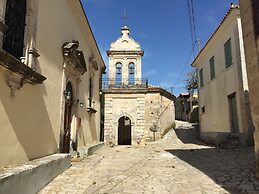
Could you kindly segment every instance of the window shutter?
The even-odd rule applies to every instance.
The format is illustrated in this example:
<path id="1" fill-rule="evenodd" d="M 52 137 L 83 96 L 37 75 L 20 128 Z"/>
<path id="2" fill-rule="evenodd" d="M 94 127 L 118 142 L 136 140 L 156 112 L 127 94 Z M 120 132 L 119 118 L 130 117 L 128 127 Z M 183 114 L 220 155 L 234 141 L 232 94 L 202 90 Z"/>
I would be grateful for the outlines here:
<path id="1" fill-rule="evenodd" d="M 203 68 L 199 71 L 200 79 L 200 88 L 204 86 L 203 73 Z"/>
<path id="2" fill-rule="evenodd" d="M 215 63 L 214 56 L 210 59 L 209 64 L 210 62 L 210 72 L 211 80 L 215 78 Z"/>
<path id="3" fill-rule="evenodd" d="M 231 39 L 230 39 L 225 43 L 224 47 L 225 55 L 225 62 L 226 68 L 227 68 L 232 65 L 232 59 L 231 44 Z"/>

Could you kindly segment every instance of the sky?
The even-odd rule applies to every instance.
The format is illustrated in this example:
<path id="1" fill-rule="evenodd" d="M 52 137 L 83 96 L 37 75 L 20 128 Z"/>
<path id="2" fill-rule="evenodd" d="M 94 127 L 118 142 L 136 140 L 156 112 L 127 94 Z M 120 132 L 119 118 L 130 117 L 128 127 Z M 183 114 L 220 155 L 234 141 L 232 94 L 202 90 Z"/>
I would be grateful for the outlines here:
<path id="1" fill-rule="evenodd" d="M 142 60 L 142 78 L 148 78 L 150 84 L 160 86 L 167 89 L 171 87 L 173 92 L 177 97 L 180 92 L 186 92 L 184 79 L 185 81 L 187 77 L 187 73 L 192 69 L 190 65 L 196 55 L 192 54 L 192 42 L 190 30 L 190 25 L 188 13 L 188 7 L 187 0 L 81 0 L 99 48 L 107 67 L 108 67 L 108 58 L 105 52 L 110 49 L 110 44 L 122 35 L 120 31 L 124 23 L 122 19 L 125 9 L 127 17 L 126 23 L 130 30 L 130 35 L 135 41 L 139 42 L 144 53 Z M 230 7 L 231 2 L 238 4 L 238 0 L 193 0 L 196 33 L 201 43 L 201 48 L 203 47 Z"/>

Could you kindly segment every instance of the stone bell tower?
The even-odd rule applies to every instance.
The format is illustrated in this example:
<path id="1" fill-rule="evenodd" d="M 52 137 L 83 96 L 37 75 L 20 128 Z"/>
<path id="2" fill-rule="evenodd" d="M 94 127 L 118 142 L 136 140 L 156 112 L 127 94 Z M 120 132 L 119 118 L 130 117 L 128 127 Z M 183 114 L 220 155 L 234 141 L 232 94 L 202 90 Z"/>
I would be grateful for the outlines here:
<path id="1" fill-rule="evenodd" d="M 160 87 L 148 85 L 148 78 L 142 78 L 142 74 L 141 70 L 142 66 L 141 61 L 144 53 L 141 49 L 140 44 L 138 43 L 130 37 L 130 30 L 125 24 L 121 29 L 121 35 L 115 42 L 111 43 L 110 49 L 106 52 L 109 58 L 109 78 L 103 81 L 102 91 L 104 95 L 104 142 L 111 145 L 145 145 L 146 142 L 160 138 L 164 131 L 170 127 L 174 121 L 174 109 L 173 102 L 174 96 L 161 88 Z M 151 128 L 156 130 L 151 131 Z"/>
<path id="2" fill-rule="evenodd" d="M 109 58 L 109 76 L 110 84 L 123 85 L 130 85 L 141 84 L 141 77 L 142 79 L 141 70 L 141 59 L 144 53 L 141 49 L 140 45 L 129 36 L 130 32 L 130 30 L 127 26 L 123 26 L 121 29 L 121 37 L 111 44 L 110 50 L 106 51 Z"/>

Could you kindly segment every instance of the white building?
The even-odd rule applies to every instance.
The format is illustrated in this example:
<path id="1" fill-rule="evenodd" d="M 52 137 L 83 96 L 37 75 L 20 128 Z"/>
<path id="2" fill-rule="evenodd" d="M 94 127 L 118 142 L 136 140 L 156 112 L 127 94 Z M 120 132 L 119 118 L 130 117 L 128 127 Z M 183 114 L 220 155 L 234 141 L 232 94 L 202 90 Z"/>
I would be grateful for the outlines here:
<path id="1" fill-rule="evenodd" d="M 243 44 L 241 23 L 239 7 L 232 4 L 230 9 L 196 58 L 191 65 L 197 68 L 198 76 L 199 100 L 199 113 L 200 131 L 201 139 L 209 143 L 217 144 L 219 146 L 229 146 L 230 144 L 241 145 L 249 143 L 252 137 L 253 128 L 249 105 L 249 91 L 247 82 L 247 78 L 245 58 Z"/>

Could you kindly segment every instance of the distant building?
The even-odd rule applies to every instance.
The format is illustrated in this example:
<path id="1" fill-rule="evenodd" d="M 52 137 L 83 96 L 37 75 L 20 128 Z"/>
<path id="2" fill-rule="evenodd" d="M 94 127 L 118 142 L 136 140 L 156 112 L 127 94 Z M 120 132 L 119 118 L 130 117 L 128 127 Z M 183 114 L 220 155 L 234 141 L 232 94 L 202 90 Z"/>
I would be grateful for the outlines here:
<path id="1" fill-rule="evenodd" d="M 198 106 L 198 95 L 196 94 L 192 95 L 192 96 L 188 93 L 180 93 L 178 97 L 176 98 L 175 103 L 175 116 L 176 120 L 178 120 L 190 122 L 198 122 L 198 114 L 197 110 Z"/>
<path id="2" fill-rule="evenodd" d="M 0 42 L 1 46 L 0 53 L 0 117 L 1 131 L 0 140 L 0 168 L 14 166 L 38 159 L 33 165 L 28 165 L 13 174 L 11 170 L 4 175 L 4 185 L 1 181 L 0 193 L 37 193 L 38 189 L 64 170 L 70 166 L 70 156 L 56 153 L 70 153 L 89 144 L 99 142 L 100 124 L 100 83 L 105 66 L 82 6 L 80 0 L 67 1 L 39 0 L 0 0 Z M 18 173 L 18 177 L 13 184 L 13 179 Z M 8 186 L 8 179 L 12 184 Z M 27 171 L 22 175 L 23 170 Z"/>
<path id="3" fill-rule="evenodd" d="M 105 102 L 104 127 L 104 140 L 106 143 L 118 145 L 132 145 L 145 144 L 145 142 L 160 138 L 164 134 L 166 130 L 173 126 L 175 117 L 174 114 L 174 95 L 161 88 L 156 86 L 152 86 L 148 84 L 148 79 L 142 78 L 142 67 L 141 60 L 144 53 L 141 49 L 140 45 L 129 36 L 130 29 L 125 25 L 121 30 L 121 37 L 111 44 L 110 50 L 106 51 L 109 57 L 109 76 L 108 80 L 103 80 L 103 90 Z"/>
<path id="4" fill-rule="evenodd" d="M 259 99 L 259 42 L 259 0 L 249 0 L 251 1 L 244 0 L 240 0 L 240 8 L 242 21 L 243 33 L 246 61 L 247 72 L 248 76 L 249 94 L 251 105 L 251 109 L 253 118 L 253 122 L 255 127 L 254 138 L 255 145 L 256 167 L 256 177 L 259 178 Z"/>
<path id="5" fill-rule="evenodd" d="M 251 117 L 249 102 L 247 78 L 245 57 L 243 44 L 242 31 L 239 7 L 232 4 L 230 9 L 225 16 L 204 47 L 192 63 L 192 66 L 197 68 L 198 76 L 199 106 L 199 113 L 200 133 L 201 139 L 209 143 L 213 143 L 223 147 L 251 144 L 252 140 L 253 127 Z"/>
<path id="6" fill-rule="evenodd" d="M 190 111 L 191 107 L 190 108 L 190 104 L 187 100 L 190 96 L 190 94 L 188 93 L 182 93 L 176 98 L 175 105 L 175 116 L 176 120 L 187 121 L 189 120 L 189 116 L 188 115 Z"/>

